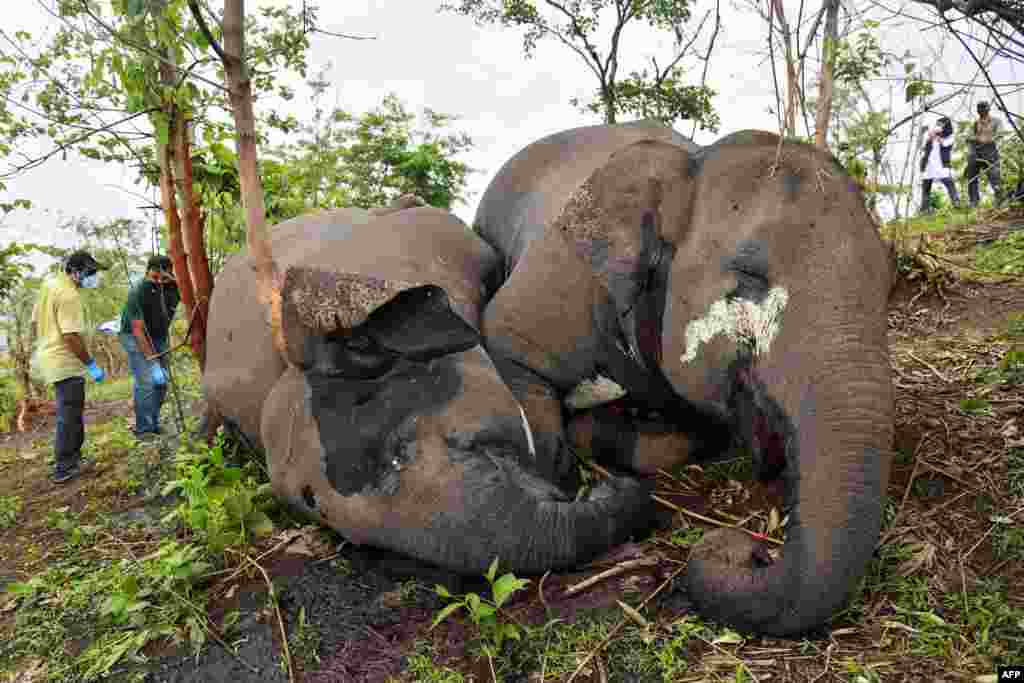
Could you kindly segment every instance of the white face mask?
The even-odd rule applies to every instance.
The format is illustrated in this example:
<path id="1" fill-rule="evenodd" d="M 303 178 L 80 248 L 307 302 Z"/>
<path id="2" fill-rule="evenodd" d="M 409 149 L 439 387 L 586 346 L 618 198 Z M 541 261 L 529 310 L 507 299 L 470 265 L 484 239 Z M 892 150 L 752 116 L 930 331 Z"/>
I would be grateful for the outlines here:
<path id="1" fill-rule="evenodd" d="M 100 274 L 97 272 L 90 275 L 83 277 L 81 281 L 81 286 L 84 288 L 93 289 L 99 287 L 100 278 Z"/>

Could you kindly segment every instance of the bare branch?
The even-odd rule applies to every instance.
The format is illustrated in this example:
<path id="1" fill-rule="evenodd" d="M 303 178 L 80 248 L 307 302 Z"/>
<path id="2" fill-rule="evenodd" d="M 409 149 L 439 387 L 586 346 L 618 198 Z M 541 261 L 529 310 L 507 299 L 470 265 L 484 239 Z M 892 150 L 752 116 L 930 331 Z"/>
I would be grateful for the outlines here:
<path id="1" fill-rule="evenodd" d="M 378 36 L 360 36 L 349 34 L 328 31 L 323 29 L 315 28 L 315 27 L 310 31 L 312 32 L 350 40 L 356 40 L 360 41 L 367 40 L 376 40 Z"/>
<path id="2" fill-rule="evenodd" d="M 959 31 L 949 26 L 949 29 L 969 54 L 982 72 L 992 89 L 994 95 L 1001 109 L 1020 140 L 1024 141 L 1024 137 L 1021 133 L 1014 118 L 1010 113 L 998 89 L 992 80 L 986 67 L 962 37 Z M 949 24 L 947 17 L 943 13 L 941 18 Z"/>
<path id="3" fill-rule="evenodd" d="M 712 53 L 721 28 L 720 0 L 716 0 L 715 9 L 715 26 L 710 39 L 707 50 L 703 59 L 704 63 L 701 79 L 701 89 L 706 86 L 708 72 Z M 691 139 L 695 135 L 698 121 L 694 120 L 690 135 Z"/>
<path id="4" fill-rule="evenodd" d="M 54 149 L 42 156 L 32 160 L 26 164 L 16 167 L 12 170 L 0 173 L 0 180 L 12 177 L 18 173 L 38 166 L 54 156 L 71 148 L 76 144 L 100 132 L 110 132 L 114 134 L 114 127 L 143 115 L 151 113 L 155 109 L 149 109 L 138 112 L 102 127 L 90 130 L 69 140 L 58 143 Z"/>
<path id="5" fill-rule="evenodd" d="M 202 15 L 202 11 L 197 0 L 188 0 L 188 7 L 201 32 L 223 64 L 227 58 L 221 46 L 212 33 L 205 19 Z"/>
<path id="6" fill-rule="evenodd" d="M 544 0 L 546 4 L 558 10 L 568 18 L 574 34 L 578 36 L 583 43 L 587 52 L 600 73 L 601 78 L 603 83 L 605 76 L 605 70 L 602 65 L 602 61 L 596 47 L 590 42 L 582 28 L 579 24 L 575 15 L 564 6 L 553 0 Z"/>

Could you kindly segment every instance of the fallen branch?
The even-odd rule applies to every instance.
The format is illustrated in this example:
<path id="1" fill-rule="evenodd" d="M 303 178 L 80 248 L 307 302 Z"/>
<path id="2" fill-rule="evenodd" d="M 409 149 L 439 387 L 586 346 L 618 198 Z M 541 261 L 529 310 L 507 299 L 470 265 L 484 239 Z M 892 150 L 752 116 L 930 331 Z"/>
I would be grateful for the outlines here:
<path id="1" fill-rule="evenodd" d="M 625 573 L 634 569 L 656 565 L 658 561 L 656 558 L 641 558 L 622 562 L 611 568 L 590 577 L 566 589 L 563 595 L 568 597 L 584 590 L 606 579 Z"/>
<path id="2" fill-rule="evenodd" d="M 597 656 L 618 633 L 627 622 L 627 618 L 623 618 L 595 648 L 586 656 L 566 682 L 567 683 L 572 683 L 589 662 Z M 636 609 L 638 611 L 642 609 L 680 574 L 685 570 L 686 565 L 683 565 L 673 573 L 646 598 L 644 599 Z"/>
<path id="3" fill-rule="evenodd" d="M 754 532 L 736 525 L 723 522 L 710 518 L 688 510 L 672 503 L 657 496 L 653 496 L 654 500 L 660 504 L 673 510 L 693 518 L 719 527 L 736 529 L 745 533 L 756 539 L 771 543 L 778 545 L 784 545 L 783 541 Z"/>
<path id="4" fill-rule="evenodd" d="M 746 671 L 752 680 L 756 683 L 760 680 L 743 660 L 719 646 L 715 643 L 705 638 L 699 634 L 696 634 L 698 638 L 711 647 L 722 654 L 727 658 L 736 662 L 739 667 Z"/>
<path id="5" fill-rule="evenodd" d="M 934 373 L 939 379 L 948 384 L 952 382 L 935 367 L 917 356 L 912 352 L 908 351 L 907 354 L 913 359 L 926 367 Z"/>
<path id="6" fill-rule="evenodd" d="M 250 557 L 246 554 L 245 559 L 256 567 L 262 575 L 268 587 L 269 594 L 271 598 L 281 633 L 282 641 L 290 683 L 295 683 L 294 666 L 290 651 L 287 634 L 273 584 L 264 568 Z"/>

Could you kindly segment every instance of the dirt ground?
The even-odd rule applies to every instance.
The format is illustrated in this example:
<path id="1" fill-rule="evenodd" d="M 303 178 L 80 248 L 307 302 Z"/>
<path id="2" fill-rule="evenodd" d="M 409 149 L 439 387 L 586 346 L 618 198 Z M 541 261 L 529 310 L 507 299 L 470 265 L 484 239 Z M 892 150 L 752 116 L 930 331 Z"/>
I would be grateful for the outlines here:
<path id="1" fill-rule="evenodd" d="M 897 400 L 896 460 L 888 492 L 899 508 L 883 533 L 883 543 L 899 542 L 932 547 L 907 571 L 921 573 L 933 591 L 968 591 L 983 578 L 1004 577 L 1012 605 L 1024 608 L 1024 561 L 999 555 L 993 542 L 992 506 L 1004 510 L 1020 508 L 1024 500 L 998 500 L 1007 476 L 1006 451 L 1024 434 L 1024 394 L 1019 383 L 978 387 L 977 373 L 996 366 L 1007 349 L 1022 342 L 1005 337 L 1011 312 L 1024 312 L 1024 283 L 961 282 L 939 294 L 916 297 L 919 284 L 903 282 L 894 293 L 890 313 L 890 343 Z M 147 682 L 288 681 L 281 635 L 282 622 L 291 640 L 305 622 L 319 634 L 318 662 L 293 651 L 297 681 L 379 683 L 403 676 L 417 643 L 427 643 L 435 660 L 478 682 L 493 679 L 484 661 L 470 656 L 471 628 L 454 620 L 430 631 L 429 626 L 443 603 L 429 588 L 443 582 L 454 593 L 484 590 L 483 582 L 452 576 L 391 553 L 348 545 L 336 537 L 297 553 L 286 537 L 276 536 L 260 545 L 261 559 L 279 597 L 281 623 L 269 600 L 266 581 L 252 572 L 218 588 L 209 615 L 214 625 L 235 609 L 241 616 L 231 641 L 236 653 L 212 643 L 197 658 L 186 652 L 156 651 L 145 669 Z M 724 654 L 722 644 L 697 641 L 685 654 L 713 679 L 736 672 L 738 660 L 763 681 L 854 680 L 832 663 L 845 657 L 871 663 L 880 680 L 966 680 L 991 673 L 992 660 L 964 658 L 964 670 L 951 674 L 948 665 L 906 654 L 890 627 L 897 612 L 893 597 L 879 592 L 864 595 L 860 613 L 837 619 L 828 632 L 802 642 L 752 638 Z M 674 515 L 671 526 L 643 543 L 620 546 L 607 556 L 573 573 L 534 579 L 505 609 L 520 623 L 538 625 L 556 617 L 570 623 L 585 616 L 619 609 L 616 601 L 646 602 L 659 623 L 670 623 L 692 612 L 685 594 L 676 584 L 689 550 L 666 541 L 668 534 L 693 526 L 693 515 Z M 0 448 L 18 452 L 17 459 L 0 466 L 0 496 L 16 493 L 26 504 L 16 527 L 0 532 L 0 584 L 28 577 L 50 561 L 45 549 L 62 533 L 43 524 L 48 511 L 64 507 L 90 515 L 102 508 L 109 514 L 156 518 L 162 501 L 150 491 L 106 491 L 102 485 L 113 464 L 101 464 L 68 487 L 55 488 L 46 480 L 52 417 L 27 434 L 0 435 Z M 696 469 L 689 478 L 659 481 L 662 498 L 685 509 L 765 532 L 769 509 L 779 501 L 777 491 L 759 485 L 707 477 Z M 583 683 L 648 680 L 598 653 L 575 680 Z M 91 427 L 130 413 L 130 401 L 90 405 L 85 418 Z M 615 566 L 632 568 L 569 597 L 565 590 L 598 572 Z M 522 671 L 505 676 L 508 682 L 538 681 L 535 661 L 522 661 Z M 962 400 L 968 396 L 986 402 L 983 413 L 965 414 Z M 110 680 L 127 680 L 137 669 L 123 669 Z"/>

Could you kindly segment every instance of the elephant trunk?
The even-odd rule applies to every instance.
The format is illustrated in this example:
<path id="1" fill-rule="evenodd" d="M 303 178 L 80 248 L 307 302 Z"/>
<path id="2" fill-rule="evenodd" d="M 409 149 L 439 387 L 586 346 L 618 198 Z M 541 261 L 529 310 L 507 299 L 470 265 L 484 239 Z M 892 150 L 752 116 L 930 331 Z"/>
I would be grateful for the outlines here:
<path id="1" fill-rule="evenodd" d="M 821 626 L 842 606 L 864 572 L 879 537 L 891 446 L 892 402 L 888 366 L 874 363 L 848 367 L 841 382 L 809 381 L 796 408 L 796 431 L 786 446 L 787 503 L 792 503 L 781 556 L 775 560 L 761 544 L 735 529 L 710 532 L 692 554 L 686 581 L 695 606 L 706 616 L 744 630 L 775 636 L 794 636 Z"/>
<path id="2" fill-rule="evenodd" d="M 587 561 L 649 527 L 654 519 L 654 505 L 648 483 L 628 478 L 614 477 L 596 486 L 586 500 L 570 501 L 553 486 L 504 461 L 484 459 L 471 463 L 461 493 L 464 505 L 458 513 L 447 511 L 435 514 L 432 526 L 402 539 L 389 538 L 406 552 L 462 574 L 480 575 L 497 556 L 502 568 L 521 574 L 540 574 L 548 570 L 565 569 Z"/>

